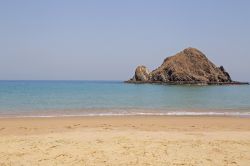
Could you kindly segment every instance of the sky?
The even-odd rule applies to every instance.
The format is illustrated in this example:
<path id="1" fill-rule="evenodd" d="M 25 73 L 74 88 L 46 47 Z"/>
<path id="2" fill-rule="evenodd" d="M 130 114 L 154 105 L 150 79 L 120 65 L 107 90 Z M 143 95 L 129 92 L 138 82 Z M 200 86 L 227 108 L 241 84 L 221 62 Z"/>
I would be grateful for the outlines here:
<path id="1" fill-rule="evenodd" d="M 188 47 L 195 47 L 202 51 L 212 61 L 218 66 L 223 65 L 234 80 L 245 81 L 250 81 L 250 0 L 244 0 L 146 0 L 128 0 L 124 1 L 118 0 L 44 0 L 40 1 L 28 0 L 9 0 L 0 2 L 0 80 L 126 80 L 132 77 L 136 66 L 144 65 L 152 70 L 161 65 L 164 59 Z"/>

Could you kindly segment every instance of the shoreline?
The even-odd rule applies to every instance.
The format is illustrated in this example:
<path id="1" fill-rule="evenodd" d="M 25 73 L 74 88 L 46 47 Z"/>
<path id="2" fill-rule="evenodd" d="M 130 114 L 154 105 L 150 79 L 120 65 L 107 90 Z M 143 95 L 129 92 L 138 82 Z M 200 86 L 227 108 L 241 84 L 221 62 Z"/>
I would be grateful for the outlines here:
<path id="1" fill-rule="evenodd" d="M 205 116 L 214 117 L 241 117 L 250 118 L 250 109 L 211 109 L 213 108 L 205 109 L 193 109 L 189 108 L 185 109 L 166 109 L 136 108 L 111 108 L 109 109 L 105 108 L 101 109 L 97 108 L 96 109 L 92 108 L 93 109 L 55 109 L 41 110 L 23 111 L 19 112 L 12 111 L 15 113 L 8 113 L 8 111 L 2 112 L 0 114 L 0 119 L 9 118 L 36 118 L 36 117 L 40 118 L 73 117 L 102 117 L 115 116 L 113 117 L 120 116 L 168 116 L 170 117 L 175 116 L 179 117 L 185 116 L 189 117 L 196 116 L 201 116 L 207 117 Z"/>
<path id="2" fill-rule="evenodd" d="M 86 118 L 105 117 L 145 117 L 170 117 L 168 118 L 175 117 L 194 117 L 192 118 L 199 117 L 207 117 L 230 118 L 249 118 L 250 120 L 250 116 L 247 112 L 247 116 L 246 114 L 237 114 L 239 113 L 229 115 L 221 114 L 206 114 L 200 113 L 202 114 L 195 114 L 197 115 L 189 114 L 173 114 L 169 115 L 165 114 L 103 114 L 97 115 L 99 114 L 89 115 L 49 115 L 16 115 L 4 116 L 0 116 L 0 120 L 3 119 L 23 119 L 28 118 L 26 119 L 32 118 L 36 118 L 40 119 L 45 118 Z"/>

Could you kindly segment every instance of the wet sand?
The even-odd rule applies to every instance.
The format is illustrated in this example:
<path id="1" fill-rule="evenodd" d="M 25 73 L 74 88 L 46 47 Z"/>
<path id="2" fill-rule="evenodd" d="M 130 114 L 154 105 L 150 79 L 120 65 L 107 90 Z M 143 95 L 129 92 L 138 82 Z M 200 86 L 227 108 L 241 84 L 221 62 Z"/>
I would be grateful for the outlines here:
<path id="1" fill-rule="evenodd" d="M 248 166 L 250 162 L 250 118 L 228 117 L 197 117 L 155 116 L 113 116 L 108 117 L 91 117 L 25 118 L 0 118 L 0 165 L 99 165 L 200 165 L 244 165 Z"/>

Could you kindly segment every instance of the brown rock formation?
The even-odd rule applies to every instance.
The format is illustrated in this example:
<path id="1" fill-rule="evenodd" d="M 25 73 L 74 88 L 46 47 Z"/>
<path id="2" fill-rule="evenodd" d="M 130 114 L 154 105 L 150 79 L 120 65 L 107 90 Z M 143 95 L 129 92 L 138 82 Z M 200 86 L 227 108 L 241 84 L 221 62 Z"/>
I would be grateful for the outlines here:
<path id="1" fill-rule="evenodd" d="M 133 78 L 134 81 L 147 81 L 151 79 L 151 76 L 149 70 L 144 66 L 138 66 L 135 71 L 135 74 Z"/>
<path id="2" fill-rule="evenodd" d="M 135 74 L 133 78 L 126 82 L 137 83 L 152 83 L 157 82 L 179 84 L 201 84 L 199 83 L 206 84 L 224 84 L 237 83 L 232 81 L 230 76 L 225 70 L 223 66 L 217 67 L 200 51 L 194 48 L 187 48 L 173 56 L 166 58 L 161 66 L 154 70 L 155 71 L 149 72 L 145 66 L 138 66 L 136 69 Z"/>

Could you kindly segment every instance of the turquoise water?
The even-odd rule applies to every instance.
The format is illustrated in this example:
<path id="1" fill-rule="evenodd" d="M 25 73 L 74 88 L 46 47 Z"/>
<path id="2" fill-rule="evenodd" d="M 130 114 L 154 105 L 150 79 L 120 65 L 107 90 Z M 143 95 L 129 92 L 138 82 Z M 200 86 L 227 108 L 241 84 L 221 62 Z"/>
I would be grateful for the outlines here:
<path id="1" fill-rule="evenodd" d="M 120 81 L 0 81 L 0 116 L 53 116 L 96 115 L 104 115 L 143 114 L 176 115 L 227 115 L 250 115 L 250 85 L 230 86 L 191 86 L 159 85 L 142 84 L 138 85 L 132 84 L 126 84 Z"/>

